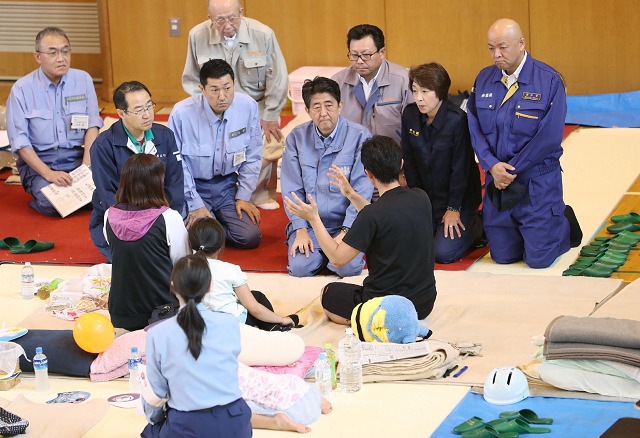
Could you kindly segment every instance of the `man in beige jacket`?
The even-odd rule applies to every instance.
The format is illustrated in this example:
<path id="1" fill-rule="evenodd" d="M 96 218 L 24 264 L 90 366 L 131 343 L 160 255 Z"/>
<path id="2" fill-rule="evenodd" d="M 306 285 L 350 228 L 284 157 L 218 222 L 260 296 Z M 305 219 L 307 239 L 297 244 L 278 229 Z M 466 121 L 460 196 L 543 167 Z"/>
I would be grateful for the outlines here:
<path id="1" fill-rule="evenodd" d="M 264 135 L 261 172 L 251 201 L 259 207 L 269 209 L 279 208 L 276 198 L 277 174 L 277 161 L 282 155 L 284 140 L 279 124 L 280 113 L 286 102 L 288 85 L 288 74 L 284 58 L 272 29 L 257 21 L 243 16 L 243 9 L 238 0 L 210 0 L 208 4 L 209 19 L 191 29 L 186 63 L 182 78 L 183 89 L 192 96 L 199 93 L 199 68 L 210 59 L 223 59 L 231 65 L 237 78 L 236 91 L 247 94 L 259 103 L 260 123 Z"/>

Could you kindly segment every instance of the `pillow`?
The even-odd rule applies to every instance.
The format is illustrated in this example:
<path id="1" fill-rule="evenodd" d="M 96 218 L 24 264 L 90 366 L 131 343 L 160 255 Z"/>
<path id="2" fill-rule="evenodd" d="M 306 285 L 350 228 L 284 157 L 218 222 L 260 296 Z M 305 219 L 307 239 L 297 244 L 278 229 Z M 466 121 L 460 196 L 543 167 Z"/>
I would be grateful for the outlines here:
<path id="1" fill-rule="evenodd" d="M 35 355 L 35 351 L 36 347 L 43 347 L 43 352 L 46 356 L 48 360 L 49 373 L 58 374 L 75 377 L 89 377 L 91 364 L 98 355 L 94 353 L 89 353 L 78 347 L 74 339 L 72 330 L 29 330 L 27 334 L 12 341 L 22 346 L 27 356 L 32 360 Z M 20 367 L 23 372 L 34 372 L 33 366 L 32 362 L 27 361 L 24 356 L 20 356 Z"/>
<path id="2" fill-rule="evenodd" d="M 143 330 L 139 330 L 130 332 L 116 338 L 110 347 L 96 358 L 91 365 L 90 370 L 90 376 L 92 381 L 96 382 L 113 380 L 129 374 L 128 361 L 132 347 L 137 347 L 143 362 L 146 364 L 145 355 L 146 332 Z"/>
<path id="3" fill-rule="evenodd" d="M 249 366 L 285 366 L 293 363 L 300 359 L 305 352 L 305 344 L 303 339 L 299 335 L 289 332 L 270 332 L 262 330 L 240 323 L 241 343 L 242 349 L 238 358 L 239 362 Z"/>
<path id="4" fill-rule="evenodd" d="M 326 350 L 320 347 L 306 346 L 305 351 L 301 358 L 292 364 L 284 366 L 253 366 L 252 368 L 275 374 L 292 374 L 304 379 L 309 370 L 313 367 L 319 356 L 319 355 Z"/>

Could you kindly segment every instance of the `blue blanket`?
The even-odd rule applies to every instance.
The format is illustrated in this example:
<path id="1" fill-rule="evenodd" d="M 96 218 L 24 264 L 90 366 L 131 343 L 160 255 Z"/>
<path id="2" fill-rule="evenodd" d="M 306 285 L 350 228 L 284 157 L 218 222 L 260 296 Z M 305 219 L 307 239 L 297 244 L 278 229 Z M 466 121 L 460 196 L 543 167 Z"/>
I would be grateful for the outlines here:
<path id="1" fill-rule="evenodd" d="M 536 397 L 531 397 L 515 404 L 503 406 L 492 405 L 485 402 L 482 395 L 468 393 L 430 437 L 435 438 L 445 437 L 450 438 L 459 436 L 453 433 L 453 428 L 474 416 L 480 417 L 487 422 L 499 418 L 499 414 L 504 411 L 514 411 L 524 409 L 531 409 L 543 418 L 552 418 L 555 422 L 551 425 L 532 425 L 532 427 L 544 427 L 552 429 L 552 433 L 537 435 L 527 435 L 547 438 L 560 437 L 596 437 L 605 431 L 618 419 L 622 417 L 629 417 L 640 418 L 640 412 L 634 409 L 633 403 L 599 401 L 579 399 Z"/>
<path id="2" fill-rule="evenodd" d="M 567 96 L 567 113 L 565 123 L 591 126 L 610 127 L 640 127 L 640 91 L 597 95 L 573 96 Z"/>

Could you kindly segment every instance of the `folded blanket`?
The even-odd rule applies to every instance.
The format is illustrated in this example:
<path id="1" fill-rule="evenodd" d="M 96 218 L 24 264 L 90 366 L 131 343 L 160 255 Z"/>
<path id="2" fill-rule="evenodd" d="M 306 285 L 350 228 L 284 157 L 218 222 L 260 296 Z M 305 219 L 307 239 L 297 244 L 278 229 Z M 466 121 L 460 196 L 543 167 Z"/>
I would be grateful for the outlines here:
<path id="1" fill-rule="evenodd" d="M 624 319 L 564 316 L 561 316 L 556 318 L 548 325 L 544 336 L 547 341 L 555 343 L 576 343 L 591 344 L 632 349 L 640 349 L 640 321 Z"/>
<path id="2" fill-rule="evenodd" d="M 426 379 L 437 379 L 441 378 L 448 368 L 454 365 L 456 359 L 459 355 L 459 351 L 447 343 L 433 340 L 429 342 L 433 352 L 425 356 L 363 365 L 363 382 L 396 381 L 402 381 Z"/>
<path id="3" fill-rule="evenodd" d="M 628 379 L 582 370 L 567 368 L 543 362 L 536 369 L 543 381 L 556 387 L 571 391 L 579 391 L 617 397 L 623 397 L 636 399 L 640 398 L 640 383 L 634 380 Z"/>
<path id="4" fill-rule="evenodd" d="M 635 349 L 593 344 L 564 342 L 560 343 L 545 341 L 544 349 L 543 353 L 546 359 L 582 359 L 607 360 L 619 362 L 638 367 L 640 367 L 640 349 Z"/>
<path id="5" fill-rule="evenodd" d="M 143 363 L 146 364 L 145 348 L 146 334 L 145 330 L 138 330 L 123 335 L 115 339 L 112 345 L 104 352 L 99 354 L 90 366 L 90 377 L 92 382 L 103 382 L 119 378 L 129 374 L 128 361 L 132 347 L 137 347 Z"/>

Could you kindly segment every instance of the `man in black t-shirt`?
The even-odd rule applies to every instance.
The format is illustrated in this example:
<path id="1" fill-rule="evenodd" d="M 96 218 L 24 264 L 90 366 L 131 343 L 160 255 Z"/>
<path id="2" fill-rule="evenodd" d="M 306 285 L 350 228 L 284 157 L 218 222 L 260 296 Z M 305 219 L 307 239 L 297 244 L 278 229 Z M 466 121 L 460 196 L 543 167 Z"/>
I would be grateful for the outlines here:
<path id="1" fill-rule="evenodd" d="M 336 323 L 349 325 L 352 311 L 356 305 L 377 297 L 392 295 L 401 295 L 412 301 L 420 319 L 426 318 L 432 310 L 436 297 L 433 238 L 431 226 L 431 205 L 428 195 L 420 189 L 409 189 L 400 186 L 398 180 L 402 165 L 402 150 L 390 137 L 375 136 L 362 143 L 361 159 L 367 176 L 380 193 L 380 199 L 372 205 L 353 190 L 339 168 L 334 165 L 331 169 L 331 184 L 338 186 L 359 212 L 352 226 L 339 245 L 326 230 L 318 214 L 317 206 L 312 196 L 308 195 L 309 205 L 292 193 L 292 199 L 285 197 L 286 208 L 293 214 L 307 220 L 312 226 L 322 250 L 334 266 L 339 267 L 349 262 L 361 252 L 365 253 L 369 269 L 369 275 L 362 286 L 344 283 L 330 283 L 323 289 L 322 304 L 328 317 Z"/>

